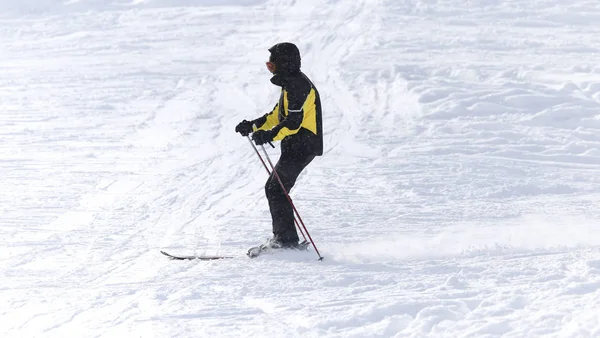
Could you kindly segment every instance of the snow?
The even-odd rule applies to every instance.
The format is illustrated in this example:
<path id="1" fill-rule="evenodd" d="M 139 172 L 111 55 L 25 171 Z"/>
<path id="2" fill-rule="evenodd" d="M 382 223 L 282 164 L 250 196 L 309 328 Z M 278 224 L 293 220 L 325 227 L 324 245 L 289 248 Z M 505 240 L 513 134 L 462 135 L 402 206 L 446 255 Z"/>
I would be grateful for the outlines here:
<path id="1" fill-rule="evenodd" d="M 598 63 L 600 5 L 593 1 L 440 0 L 266 1 L 134 0 L 27 1 L 7 0 L 0 3 L 0 335 L 4 337 L 249 337 L 600 337 L 600 67 Z M 303 56 L 303 69 L 320 89 L 324 113 L 325 155 L 315 160 L 301 176 L 291 195 L 325 260 L 319 262 L 314 251 L 284 253 L 248 260 L 244 250 L 270 237 L 270 224 L 263 186 L 267 175 L 247 141 L 232 131 L 241 119 L 262 116 L 279 97 L 264 66 L 270 45 L 283 41 L 297 42 Z M 221 261 L 168 261 L 159 250 L 180 254 L 227 254 L 237 258 Z M 267 149 L 273 161 L 279 150 Z"/>

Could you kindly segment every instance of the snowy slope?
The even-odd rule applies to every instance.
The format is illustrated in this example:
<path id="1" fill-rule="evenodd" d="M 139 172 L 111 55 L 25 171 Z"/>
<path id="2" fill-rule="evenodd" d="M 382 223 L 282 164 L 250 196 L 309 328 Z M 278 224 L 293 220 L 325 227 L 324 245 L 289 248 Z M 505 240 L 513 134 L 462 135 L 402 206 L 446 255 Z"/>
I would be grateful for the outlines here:
<path id="1" fill-rule="evenodd" d="M 301 337 L 600 337 L 600 63 L 600 4 L 593 1 L 412 0 L 302 1 L 86 0 L 0 1 L 0 324 L 1 337 Z M 239 120 L 258 117 L 271 108 L 279 95 L 264 66 L 271 44 L 293 40 L 303 52 L 303 69 L 318 86 L 323 100 L 326 155 L 312 162 L 291 193 L 325 259 L 319 263 L 314 252 L 280 254 L 248 260 L 243 251 L 271 236 L 263 185 L 266 175 L 247 141 L 232 131 Z M 228 254 L 239 258 L 215 262 L 173 262 L 160 255 L 161 248 L 173 253 Z M 279 151 L 268 149 L 274 160 Z"/>

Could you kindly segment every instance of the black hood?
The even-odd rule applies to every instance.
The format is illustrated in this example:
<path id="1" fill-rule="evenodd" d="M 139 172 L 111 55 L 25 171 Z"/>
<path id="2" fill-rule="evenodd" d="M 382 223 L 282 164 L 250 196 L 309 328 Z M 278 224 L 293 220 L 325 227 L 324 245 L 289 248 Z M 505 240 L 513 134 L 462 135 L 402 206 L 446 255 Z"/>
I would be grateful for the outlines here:
<path id="1" fill-rule="evenodd" d="M 287 42 L 283 42 L 275 45 L 268 49 L 271 54 L 270 58 L 270 62 L 274 63 L 276 67 L 276 75 L 286 75 L 296 73 L 300 71 L 301 65 L 301 60 L 300 53 L 298 49 L 294 44 Z"/>

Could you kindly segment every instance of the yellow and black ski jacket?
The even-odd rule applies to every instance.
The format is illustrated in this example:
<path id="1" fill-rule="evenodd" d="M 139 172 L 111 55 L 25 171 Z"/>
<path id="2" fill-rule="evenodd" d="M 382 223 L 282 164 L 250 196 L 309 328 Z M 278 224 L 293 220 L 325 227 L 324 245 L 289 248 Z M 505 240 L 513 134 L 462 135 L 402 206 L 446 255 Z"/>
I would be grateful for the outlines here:
<path id="1" fill-rule="evenodd" d="M 291 74 L 273 76 L 270 82 L 281 87 L 280 99 L 272 111 L 253 121 L 255 130 L 272 130 L 275 135 L 273 141 L 282 140 L 281 148 L 282 152 L 301 152 L 319 156 L 323 155 L 322 116 L 320 98 L 317 89 L 306 75 L 299 71 Z"/>

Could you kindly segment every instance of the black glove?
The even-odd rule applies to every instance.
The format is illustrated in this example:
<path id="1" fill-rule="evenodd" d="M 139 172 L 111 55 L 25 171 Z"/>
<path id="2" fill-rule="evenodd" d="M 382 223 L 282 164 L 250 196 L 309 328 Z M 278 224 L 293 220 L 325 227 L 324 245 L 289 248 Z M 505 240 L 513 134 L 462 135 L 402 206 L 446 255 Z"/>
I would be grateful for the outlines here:
<path id="1" fill-rule="evenodd" d="M 256 144 L 257 145 L 263 145 L 263 144 L 271 142 L 276 135 L 276 133 L 272 130 L 266 130 L 268 131 L 262 130 L 258 130 L 252 134 L 252 139 Z"/>
<path id="2" fill-rule="evenodd" d="M 235 129 L 236 132 L 241 134 L 243 136 L 248 136 L 253 130 L 252 125 L 253 127 L 253 122 L 251 121 L 244 120 L 238 124 Z"/>

